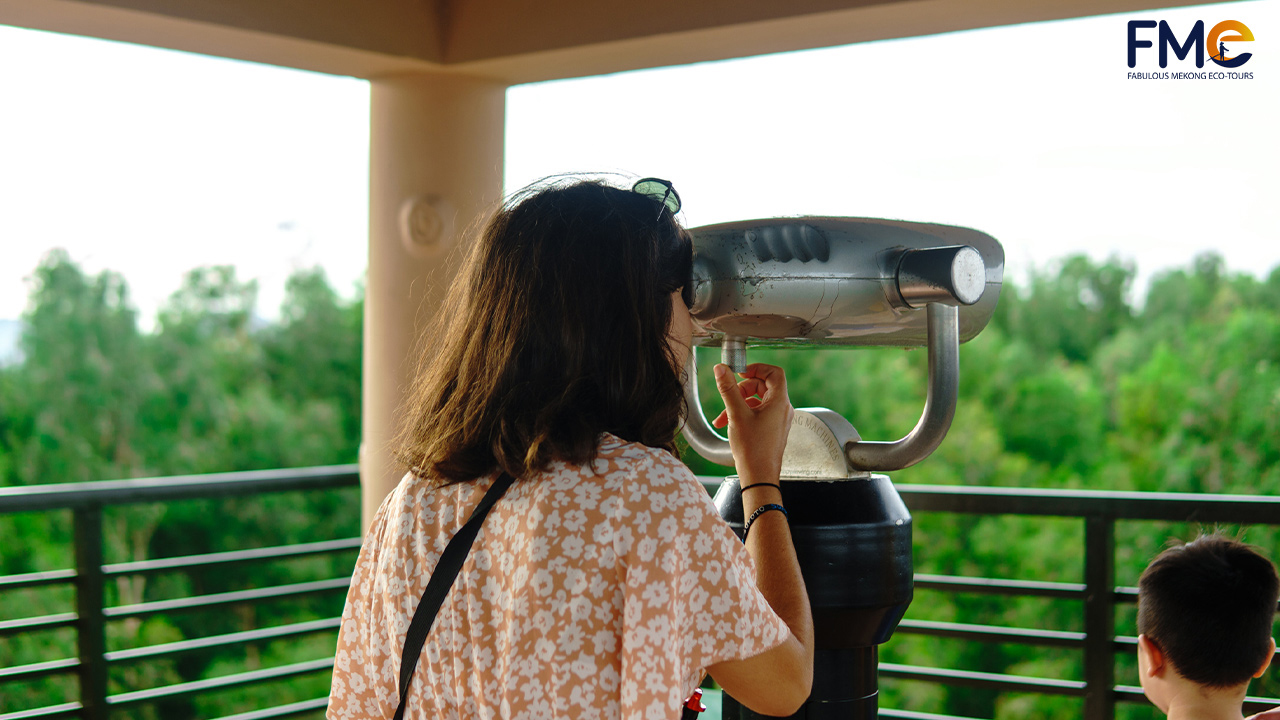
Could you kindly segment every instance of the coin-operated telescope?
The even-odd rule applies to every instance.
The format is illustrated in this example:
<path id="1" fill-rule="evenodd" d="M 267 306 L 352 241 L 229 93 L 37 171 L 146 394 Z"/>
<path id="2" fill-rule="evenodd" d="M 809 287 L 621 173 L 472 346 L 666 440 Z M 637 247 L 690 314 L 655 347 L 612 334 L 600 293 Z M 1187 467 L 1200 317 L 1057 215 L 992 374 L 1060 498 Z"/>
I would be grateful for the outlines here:
<path id="1" fill-rule="evenodd" d="M 902 469 L 923 460 L 941 443 L 954 417 L 958 386 L 958 345 L 982 331 L 994 312 L 1002 281 L 1004 257 L 1001 245 L 987 234 L 966 228 L 873 219 L 804 217 L 735 222 L 693 229 L 694 346 L 721 347 L 723 362 L 738 372 L 745 369 L 748 347 L 878 346 L 928 348 L 928 390 L 922 417 L 909 435 L 892 442 L 863 440 L 848 420 L 826 408 L 797 409 L 783 459 L 782 494 L 789 513 L 792 536 L 811 604 L 815 628 L 815 673 L 812 695 L 794 718 L 844 720 L 878 717 L 877 647 L 891 637 L 913 596 L 911 515 L 884 471 Z M 700 409 L 695 366 L 691 363 L 685 386 L 689 415 L 683 432 L 692 449 L 712 462 L 733 465 L 729 443 L 712 428 Z M 721 514 L 740 535 L 744 519 L 738 478 L 727 477 L 714 498 Z M 723 717 L 741 720 L 762 717 L 725 696 Z"/>

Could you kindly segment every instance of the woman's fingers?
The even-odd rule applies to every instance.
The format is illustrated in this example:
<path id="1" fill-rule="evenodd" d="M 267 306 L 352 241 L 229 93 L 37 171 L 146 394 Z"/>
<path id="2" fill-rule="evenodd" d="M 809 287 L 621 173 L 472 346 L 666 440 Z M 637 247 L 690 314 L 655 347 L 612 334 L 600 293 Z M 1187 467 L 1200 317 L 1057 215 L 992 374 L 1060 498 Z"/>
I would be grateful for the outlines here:
<path id="1" fill-rule="evenodd" d="M 741 375 L 744 379 L 740 385 L 746 390 L 750 390 L 750 394 L 759 396 L 767 401 L 771 396 L 786 396 L 787 392 L 785 373 L 780 367 L 761 363 L 756 363 L 747 366 Z"/>
<path id="2" fill-rule="evenodd" d="M 741 375 L 746 378 L 754 378 L 762 380 L 772 385 L 778 385 L 785 389 L 785 374 L 781 367 L 762 363 L 754 363 L 747 366 Z"/>
<path id="3" fill-rule="evenodd" d="M 767 386 L 761 381 L 754 378 L 749 378 L 738 382 L 739 389 L 743 397 L 746 398 L 758 395 L 762 396 L 767 390 Z"/>
<path id="4" fill-rule="evenodd" d="M 789 402 L 786 392 L 785 375 L 780 367 L 756 363 L 748 366 L 741 375 L 744 379 L 738 380 L 727 365 L 717 364 L 715 370 L 717 387 L 727 407 L 712 423 L 714 427 L 722 427 L 730 422 L 730 418 L 748 409 L 757 409 L 770 404 L 773 399 L 780 397 Z M 735 384 L 738 392 L 732 392 Z"/>
<path id="5" fill-rule="evenodd" d="M 744 398 L 747 397 L 758 396 L 763 399 L 767 399 L 781 394 L 776 384 L 770 386 L 760 379 L 752 378 L 742 380 L 738 383 L 740 391 Z"/>
<path id="6" fill-rule="evenodd" d="M 729 419 L 727 410 L 723 410 L 712 422 L 712 426 L 716 428 L 723 428 L 728 424 Z M 745 397 L 745 402 L 748 407 L 753 409 L 759 407 L 762 403 L 761 399 L 754 397 Z"/>
<path id="7" fill-rule="evenodd" d="M 726 406 L 725 411 L 730 418 L 748 410 L 749 408 L 741 394 L 735 390 L 737 384 L 730 368 L 723 364 L 717 364 L 714 368 L 717 388 Z"/>
<path id="8" fill-rule="evenodd" d="M 786 392 L 785 376 L 782 368 L 758 363 L 747 366 L 739 379 L 734 378 L 725 366 L 717 366 L 717 384 L 726 405 L 726 411 L 716 418 L 715 427 L 728 427 L 730 444 L 736 467 L 741 478 L 772 482 L 779 476 L 792 414 L 791 404 Z"/>

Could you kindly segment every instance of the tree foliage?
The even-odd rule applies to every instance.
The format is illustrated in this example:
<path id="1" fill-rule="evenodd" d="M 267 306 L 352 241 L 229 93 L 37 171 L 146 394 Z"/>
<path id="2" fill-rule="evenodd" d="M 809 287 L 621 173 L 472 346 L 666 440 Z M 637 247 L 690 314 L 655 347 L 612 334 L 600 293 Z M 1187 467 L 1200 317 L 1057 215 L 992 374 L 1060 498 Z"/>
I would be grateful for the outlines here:
<path id="1" fill-rule="evenodd" d="M 25 485 L 348 463 L 356 461 L 360 432 L 360 356 L 362 300 L 342 301 L 317 269 L 299 272 L 289 281 L 282 321 L 268 324 L 255 319 L 256 284 L 240 280 L 231 266 L 193 269 L 160 312 L 155 333 L 140 334 L 123 279 L 111 272 L 88 276 L 58 250 L 40 263 L 22 337 L 23 362 L 0 369 L 0 484 Z M 270 494 L 247 498 L 114 507 L 104 511 L 104 553 L 108 563 L 216 552 L 356 536 L 359 532 L 359 504 L 354 491 Z M 353 554 L 204 569 L 199 572 L 119 577 L 107 589 L 107 603 L 117 605 L 339 577 L 349 573 Z M 115 650 L 335 616 L 341 608 L 341 594 L 326 597 L 165 615 L 108 624 L 108 648 Z M 284 662 L 321 658 L 333 633 L 113 666 L 109 680 L 112 693 L 200 679 Z M 0 515 L 0 575 L 72 567 L 70 519 L 65 513 Z M 74 632 L 27 634 L 14 643 L 0 643 L 0 667 L 75 656 Z M 198 699 L 178 699 L 145 707 L 129 716 L 179 718 L 252 710 L 253 695 L 231 693 Z M 59 703 L 76 696 L 73 676 L 0 687 L 0 713 Z M 0 592 L 0 617 L 11 619 L 75 609 L 70 587 Z M 323 695 L 324 677 L 298 679 L 264 692 L 296 701 Z"/>

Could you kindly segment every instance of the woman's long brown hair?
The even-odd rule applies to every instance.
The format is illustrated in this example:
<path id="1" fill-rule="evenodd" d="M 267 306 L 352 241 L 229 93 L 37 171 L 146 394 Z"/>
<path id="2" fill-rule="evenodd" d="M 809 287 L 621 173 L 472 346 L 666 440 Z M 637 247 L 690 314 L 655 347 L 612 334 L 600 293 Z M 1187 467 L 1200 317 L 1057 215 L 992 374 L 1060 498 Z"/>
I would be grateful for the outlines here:
<path id="1" fill-rule="evenodd" d="M 594 459 L 601 432 L 675 453 L 675 437 L 685 410 L 678 361 L 667 340 L 672 317 L 671 295 L 689 280 L 692 249 L 688 235 L 654 199 L 595 181 L 576 181 L 530 187 L 513 196 L 492 218 L 468 253 L 433 331 L 426 339 L 416 378 L 405 406 L 395 455 L 419 477 L 442 483 L 470 480 L 499 468 L 518 478 L 545 469 L 554 458 L 580 465 Z"/>

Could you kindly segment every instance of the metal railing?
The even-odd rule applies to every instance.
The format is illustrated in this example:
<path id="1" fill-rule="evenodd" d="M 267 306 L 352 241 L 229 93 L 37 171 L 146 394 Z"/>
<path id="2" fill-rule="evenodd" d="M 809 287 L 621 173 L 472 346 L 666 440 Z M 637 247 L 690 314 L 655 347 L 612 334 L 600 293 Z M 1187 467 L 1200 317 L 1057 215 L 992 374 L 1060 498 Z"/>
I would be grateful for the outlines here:
<path id="1" fill-rule="evenodd" d="M 107 622 L 173 612 L 253 603 L 275 599 L 346 591 L 350 575 L 322 580 L 106 607 L 106 583 L 116 578 L 179 571 L 198 571 L 220 566 L 350 552 L 360 547 L 360 537 L 113 564 L 104 564 L 103 513 L 110 506 L 257 495 L 288 491 L 310 491 L 359 486 L 356 465 L 337 466 L 54 485 L 0 488 L 0 514 L 71 510 L 75 567 L 0 577 L 0 592 L 58 585 L 75 586 L 75 611 L 18 618 L 0 618 L 0 638 L 18 638 L 25 634 L 75 627 L 77 656 L 0 669 L 0 692 L 9 684 L 73 672 L 78 678 L 79 696 L 63 703 L 2 714 L 0 720 L 69 717 L 104 720 L 113 712 L 182 697 L 331 670 L 332 657 L 158 687 L 108 694 L 108 667 L 186 653 L 337 630 L 339 618 L 335 617 L 115 651 L 107 649 Z M 328 697 L 321 697 L 235 716 L 236 720 L 262 720 L 323 711 Z"/>
<path id="2" fill-rule="evenodd" d="M 310 543 L 112 564 L 104 564 L 102 525 L 104 507 L 119 505 L 348 487 L 359 484 L 355 465 L 46 486 L 0 488 L 0 514 L 70 509 L 73 514 L 75 568 L 0 577 L 0 592 L 55 585 L 75 586 L 75 611 L 0 620 L 0 640 L 57 628 L 76 628 L 77 656 L 0 669 L 0 693 L 6 684 L 61 674 L 77 675 L 80 695 L 60 704 L 0 715 L 0 720 L 71 717 L 100 720 L 112 712 L 162 700 L 331 670 L 332 657 L 147 689 L 108 694 L 107 669 L 113 665 L 271 639 L 334 631 L 339 619 L 328 618 L 116 651 L 107 650 L 105 628 L 108 621 L 200 608 L 213 608 L 346 590 L 349 577 L 106 607 L 106 581 L 120 576 L 194 570 L 232 564 L 349 552 L 359 547 L 360 538 L 329 539 Z M 899 491 L 912 512 L 1078 518 L 1084 522 L 1083 583 L 923 574 L 915 576 L 918 590 L 1066 599 L 1083 603 L 1083 632 L 1007 627 L 914 619 L 909 615 L 897 632 L 965 640 L 1067 648 L 1083 653 L 1084 680 L 1032 677 L 918 665 L 881 663 L 881 677 L 1022 693 L 1061 695 L 1082 698 L 1088 720 L 1111 720 L 1117 701 L 1144 700 L 1140 688 L 1115 684 L 1116 653 L 1132 653 L 1136 638 L 1116 636 L 1115 608 L 1135 601 L 1136 588 L 1116 586 L 1115 553 L 1116 522 L 1132 520 L 1280 525 L 1280 498 L 1241 496 L 899 485 Z M 226 720 L 263 720 L 314 713 L 326 706 L 322 697 L 234 715 Z M 904 720 L 945 717 L 928 713 L 885 708 L 880 715 Z M 1248 698 L 1248 708 L 1259 709 L 1280 704 L 1278 699 Z M 712 490 L 719 480 L 702 478 Z"/>
<path id="3" fill-rule="evenodd" d="M 912 513 L 943 513 L 1078 518 L 1084 521 L 1083 583 L 1071 583 L 916 574 L 916 588 L 958 593 L 978 593 L 1077 600 L 1083 604 L 1084 632 L 1071 632 L 922 621 L 905 618 L 897 632 L 980 641 L 1070 648 L 1083 652 L 1083 681 L 1019 676 L 885 663 L 880 666 L 880 676 L 1012 692 L 1061 695 L 1083 698 L 1086 720 L 1109 720 L 1114 717 L 1116 701 L 1147 702 L 1140 687 L 1116 683 L 1116 653 L 1134 654 L 1137 637 L 1116 635 L 1116 606 L 1137 602 L 1137 587 L 1116 587 L 1116 521 L 1157 521 L 1214 524 L 1280 525 L 1280 498 L 1258 496 L 914 485 L 904 484 L 896 487 Z M 1280 698 L 1248 697 L 1245 708 L 1253 712 L 1280 705 Z M 906 717 L 891 711 L 884 711 L 887 717 Z"/>

